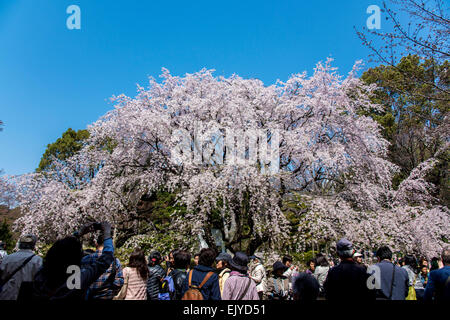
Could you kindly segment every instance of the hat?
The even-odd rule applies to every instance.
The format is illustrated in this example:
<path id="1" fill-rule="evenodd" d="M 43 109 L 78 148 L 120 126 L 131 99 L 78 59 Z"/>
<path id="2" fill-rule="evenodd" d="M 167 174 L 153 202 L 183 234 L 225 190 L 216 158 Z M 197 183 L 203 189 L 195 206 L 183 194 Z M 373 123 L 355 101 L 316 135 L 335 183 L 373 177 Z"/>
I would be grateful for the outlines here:
<path id="1" fill-rule="evenodd" d="M 35 245 L 37 241 L 37 237 L 36 236 L 31 234 L 28 234 L 23 236 L 19 239 L 19 243 L 24 244 L 26 244 Z"/>
<path id="2" fill-rule="evenodd" d="M 350 241 L 344 238 L 340 239 L 342 240 L 339 240 L 336 246 L 337 250 L 340 251 L 352 250 L 353 249 L 352 244 Z"/>
<path id="3" fill-rule="evenodd" d="M 362 257 L 363 255 L 360 253 L 356 252 L 353 256 L 354 258 L 358 257 Z"/>
<path id="4" fill-rule="evenodd" d="M 249 255 L 249 259 L 257 259 L 261 261 L 263 260 L 259 257 L 255 255 L 251 255 L 250 257 Z"/>
<path id="5" fill-rule="evenodd" d="M 232 260 L 229 261 L 230 266 L 235 269 L 242 272 L 246 272 L 248 268 L 247 266 L 248 262 L 248 257 L 245 253 L 241 252 L 236 252 L 236 253 L 232 259 Z"/>
<path id="6" fill-rule="evenodd" d="M 274 274 L 277 270 L 283 269 L 283 271 L 287 270 L 289 268 L 280 261 L 276 261 L 273 265 L 273 270 Z"/>
<path id="7" fill-rule="evenodd" d="M 232 258 L 230 254 L 223 252 L 221 252 L 216 258 L 215 260 L 218 261 L 224 260 L 225 261 L 230 262 L 228 261 L 232 260 Z"/>

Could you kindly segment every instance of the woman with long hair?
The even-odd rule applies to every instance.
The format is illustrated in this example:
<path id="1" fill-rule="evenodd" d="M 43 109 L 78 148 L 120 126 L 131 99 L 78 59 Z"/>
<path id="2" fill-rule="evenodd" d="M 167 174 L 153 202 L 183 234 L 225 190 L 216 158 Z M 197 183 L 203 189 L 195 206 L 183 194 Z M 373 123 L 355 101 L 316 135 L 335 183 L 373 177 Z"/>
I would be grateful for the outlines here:
<path id="1" fill-rule="evenodd" d="M 313 275 L 319 283 L 320 287 L 320 292 L 319 296 L 323 296 L 324 292 L 323 285 L 327 277 L 328 273 L 330 269 L 330 265 L 325 255 L 318 253 L 315 260 L 316 264 L 315 270 Z"/>
<path id="2" fill-rule="evenodd" d="M 130 256 L 128 265 L 123 271 L 123 275 L 127 284 L 127 288 L 126 295 L 124 300 L 147 300 L 147 281 L 149 273 L 145 256 L 142 250 L 136 249 Z"/>

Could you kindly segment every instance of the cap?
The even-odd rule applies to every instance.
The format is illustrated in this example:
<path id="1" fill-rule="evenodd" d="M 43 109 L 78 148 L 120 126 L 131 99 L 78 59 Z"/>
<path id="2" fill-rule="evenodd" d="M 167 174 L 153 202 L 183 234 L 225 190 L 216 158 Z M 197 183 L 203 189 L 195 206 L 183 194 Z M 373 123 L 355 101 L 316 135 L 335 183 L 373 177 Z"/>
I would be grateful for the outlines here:
<path id="1" fill-rule="evenodd" d="M 229 262 L 232 258 L 230 254 L 223 252 L 221 252 L 216 258 L 215 260 L 217 261 L 221 261 L 222 260 L 227 261 Z"/>
<path id="2" fill-rule="evenodd" d="M 339 240 L 336 246 L 337 250 L 340 251 L 352 250 L 353 249 L 352 244 L 350 241 L 344 238 L 340 239 L 342 240 Z"/>
<path id="3" fill-rule="evenodd" d="M 31 234 L 28 234 L 23 236 L 19 239 L 19 243 L 24 243 L 35 245 L 37 241 L 37 237 L 36 236 Z"/>
<path id="4" fill-rule="evenodd" d="M 353 256 L 354 258 L 358 257 L 362 257 L 363 255 L 360 253 L 356 252 Z"/>

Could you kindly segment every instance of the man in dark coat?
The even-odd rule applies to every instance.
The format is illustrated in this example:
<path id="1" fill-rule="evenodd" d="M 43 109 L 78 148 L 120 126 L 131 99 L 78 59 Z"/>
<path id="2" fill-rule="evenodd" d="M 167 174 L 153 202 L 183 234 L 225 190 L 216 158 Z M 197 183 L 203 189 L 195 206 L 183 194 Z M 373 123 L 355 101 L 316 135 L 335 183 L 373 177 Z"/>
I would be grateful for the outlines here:
<path id="1" fill-rule="evenodd" d="M 354 262 L 353 258 L 354 251 L 351 242 L 346 239 L 341 239 L 337 244 L 337 252 L 342 262 L 329 270 L 327 278 L 324 283 L 325 296 L 327 300 L 342 300 L 351 301 L 374 300 L 374 294 L 368 289 L 367 280 L 369 276 L 363 267 Z"/>
<path id="2" fill-rule="evenodd" d="M 424 300 L 429 301 L 433 299 L 436 301 L 450 301 L 450 294 L 449 290 L 450 284 L 450 248 L 446 248 L 443 252 L 441 256 L 444 267 L 436 270 L 431 271 L 429 277 L 427 285 L 425 289 Z"/>

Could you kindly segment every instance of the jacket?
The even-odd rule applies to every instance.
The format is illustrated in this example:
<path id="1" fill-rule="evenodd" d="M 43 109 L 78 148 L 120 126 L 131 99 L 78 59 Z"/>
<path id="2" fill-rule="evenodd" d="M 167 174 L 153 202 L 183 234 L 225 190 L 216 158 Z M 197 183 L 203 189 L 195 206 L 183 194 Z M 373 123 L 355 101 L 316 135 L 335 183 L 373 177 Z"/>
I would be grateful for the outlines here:
<path id="1" fill-rule="evenodd" d="M 287 300 L 289 297 L 290 286 L 289 279 L 283 275 L 284 276 L 278 277 L 274 276 L 268 279 L 265 294 L 266 298 L 270 300 Z"/>
<path id="2" fill-rule="evenodd" d="M 119 259 L 115 258 L 115 264 L 113 260 L 113 262 L 109 268 L 90 286 L 88 290 L 87 299 L 111 299 L 117 294 L 124 283 L 124 277 L 122 271 L 122 267 L 120 263 Z M 98 250 L 94 253 L 86 256 L 82 258 L 81 264 L 83 269 L 83 265 L 88 265 L 92 263 L 101 256 L 101 251 Z M 115 270 L 115 276 L 109 282 L 109 280 L 113 273 L 113 267 Z M 105 286 L 104 290 L 98 290 Z"/>
<path id="3" fill-rule="evenodd" d="M 214 273 L 203 286 L 200 291 L 202 294 L 204 300 L 221 300 L 220 288 L 219 287 L 218 274 Z M 201 265 L 197 265 L 192 270 L 192 278 L 191 285 L 195 285 L 198 286 L 204 279 L 208 272 L 214 272 L 214 269 L 211 267 Z M 187 275 L 185 280 L 184 280 L 182 293 L 181 296 L 184 296 L 185 292 L 189 289 L 188 281 L 190 277 Z"/>
<path id="4" fill-rule="evenodd" d="M 365 268 L 352 261 L 343 260 L 340 264 L 330 269 L 324 283 L 325 299 L 332 301 L 332 300 L 361 301 L 374 300 L 375 296 L 373 292 L 368 289 L 367 280 L 369 276 L 366 271 Z"/>
<path id="5" fill-rule="evenodd" d="M 17 299 L 22 282 L 28 282 L 32 281 L 34 277 L 41 267 L 42 265 L 42 258 L 36 255 L 28 262 L 28 263 L 11 278 L 8 282 L 4 284 L 2 291 L 0 293 L 0 300 L 15 300 Z M 22 249 L 17 252 L 4 257 L 2 262 L 0 265 L 0 280 L 2 281 L 8 277 L 13 272 L 28 258 L 33 254 L 32 250 Z"/>
<path id="6" fill-rule="evenodd" d="M 113 261 L 113 252 L 114 252 L 112 240 L 113 239 L 109 238 L 104 240 L 104 248 L 101 256 L 92 263 L 81 267 L 80 280 L 80 289 L 69 289 L 65 281 L 55 288 L 48 287 L 48 278 L 43 268 L 40 269 L 32 282 L 24 282 L 21 287 L 19 294 L 18 299 L 23 301 L 36 300 L 40 301 L 45 300 L 84 300 L 86 292 L 90 285 L 100 277 L 109 267 Z"/>
<path id="7" fill-rule="evenodd" d="M 264 292 L 266 289 L 266 284 L 267 280 L 266 273 L 264 266 L 260 263 L 255 266 L 250 275 L 251 278 L 255 281 L 256 285 L 257 292 Z"/>
<path id="8" fill-rule="evenodd" d="M 328 266 L 317 266 L 315 269 L 314 276 L 317 280 L 319 283 L 321 292 L 323 289 L 323 285 L 327 277 L 330 267 Z"/>
<path id="9" fill-rule="evenodd" d="M 223 300 L 259 300 L 259 297 L 255 282 L 249 277 L 245 274 L 236 271 L 232 271 L 229 277 L 225 282 L 222 297 Z"/>
<path id="10" fill-rule="evenodd" d="M 424 300 L 430 301 L 434 298 L 435 301 L 449 301 L 450 299 L 449 291 L 450 279 L 449 280 L 450 274 L 450 266 L 447 265 L 440 269 L 431 271 L 428 280 L 424 295 Z"/>
<path id="11" fill-rule="evenodd" d="M 160 291 L 160 289 L 161 279 L 165 277 L 166 273 L 164 269 L 159 265 L 157 265 L 149 267 L 149 277 L 147 281 L 147 300 L 158 300 L 158 295 Z"/>
<path id="12" fill-rule="evenodd" d="M 390 293 L 392 280 L 393 271 L 393 267 L 395 267 L 395 271 L 394 280 L 392 288 L 392 295 L 391 300 L 404 300 L 408 294 L 409 284 L 409 277 L 407 271 L 403 268 L 396 266 L 388 260 L 383 260 L 375 265 L 380 268 L 380 281 L 381 289 L 377 292 L 377 296 L 386 299 L 388 298 Z"/>
<path id="13" fill-rule="evenodd" d="M 231 272 L 231 270 L 227 268 L 224 269 L 219 271 L 221 272 L 218 273 L 219 288 L 222 296 L 224 286 L 226 281 L 229 277 Z"/>

